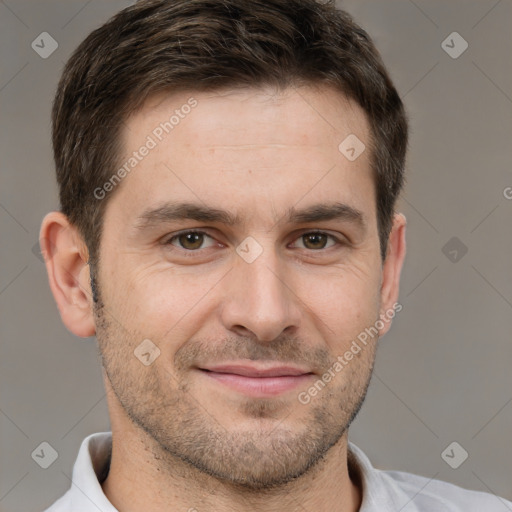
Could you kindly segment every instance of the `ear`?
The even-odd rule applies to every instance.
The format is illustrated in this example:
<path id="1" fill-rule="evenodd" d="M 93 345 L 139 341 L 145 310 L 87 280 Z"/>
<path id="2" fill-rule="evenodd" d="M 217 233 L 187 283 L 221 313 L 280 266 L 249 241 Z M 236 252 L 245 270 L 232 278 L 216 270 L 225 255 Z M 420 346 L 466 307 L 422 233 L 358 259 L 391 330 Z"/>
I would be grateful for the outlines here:
<path id="1" fill-rule="evenodd" d="M 95 334 L 95 328 L 93 310 L 92 291 L 90 285 L 90 271 L 88 263 L 88 252 L 85 244 L 77 229 L 70 223 L 65 215 L 60 212 L 51 212 L 44 217 L 41 228 L 39 241 L 42 253 L 44 257 L 51 290 L 55 299 L 63 322 L 69 331 L 80 337 L 88 337 Z"/>
<path id="2" fill-rule="evenodd" d="M 379 330 L 379 336 L 383 336 L 389 329 L 391 325 L 391 320 L 397 312 L 403 308 L 398 302 L 400 278 L 402 268 L 406 252 L 406 243 L 405 239 L 406 225 L 406 219 L 404 215 L 397 212 L 394 216 L 393 225 L 388 240 L 387 254 L 383 265 L 383 269 L 380 296 L 381 300 L 380 317 L 383 321 L 384 327 Z"/>

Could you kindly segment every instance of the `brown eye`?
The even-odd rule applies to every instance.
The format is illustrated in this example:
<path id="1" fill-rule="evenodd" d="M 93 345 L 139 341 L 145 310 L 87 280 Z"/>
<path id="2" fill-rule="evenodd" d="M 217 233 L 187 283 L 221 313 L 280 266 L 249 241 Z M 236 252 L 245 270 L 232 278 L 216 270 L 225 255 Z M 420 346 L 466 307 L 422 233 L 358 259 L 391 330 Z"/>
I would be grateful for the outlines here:
<path id="1" fill-rule="evenodd" d="M 168 240 L 167 244 L 173 245 L 186 250 L 193 251 L 201 249 L 206 237 L 210 238 L 207 234 L 202 232 L 196 231 L 187 231 L 174 236 Z M 174 241 L 177 241 L 179 245 L 175 244 Z"/>
<path id="2" fill-rule="evenodd" d="M 327 241 L 327 238 L 325 234 L 317 233 L 311 233 L 303 235 L 303 240 L 306 247 L 310 249 L 324 249 Z"/>
<path id="3" fill-rule="evenodd" d="M 303 241 L 304 248 L 312 250 L 320 250 L 325 249 L 334 245 L 339 244 L 339 241 L 333 236 L 327 233 L 319 232 L 308 232 L 310 233 L 305 233 L 298 239 Z M 335 240 L 331 245 L 327 246 L 329 239 Z"/>

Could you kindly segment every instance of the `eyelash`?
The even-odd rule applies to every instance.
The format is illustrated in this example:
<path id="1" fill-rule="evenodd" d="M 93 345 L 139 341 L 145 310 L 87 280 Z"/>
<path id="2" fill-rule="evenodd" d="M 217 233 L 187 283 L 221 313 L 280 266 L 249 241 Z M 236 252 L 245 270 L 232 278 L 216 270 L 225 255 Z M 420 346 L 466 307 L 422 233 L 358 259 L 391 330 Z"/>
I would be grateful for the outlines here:
<path id="1" fill-rule="evenodd" d="M 191 234 L 197 234 L 204 235 L 208 237 L 213 239 L 214 238 L 205 231 L 197 230 L 186 230 L 175 234 L 164 242 L 164 246 L 172 246 L 172 247 L 182 251 L 188 256 L 192 256 L 201 251 L 203 249 L 198 249 L 194 250 L 186 249 L 181 247 L 173 246 L 172 241 L 184 235 Z M 302 237 L 306 235 L 313 234 L 318 234 L 325 235 L 333 240 L 334 240 L 335 244 L 333 246 L 321 249 L 311 249 L 308 251 L 321 253 L 319 252 L 325 251 L 332 248 L 337 245 L 338 246 L 348 245 L 342 241 L 338 238 L 331 234 L 323 231 L 317 230 L 312 230 L 310 231 L 306 231 L 299 235 L 295 240 L 297 240 Z M 304 250 L 308 250 L 306 247 Z"/>

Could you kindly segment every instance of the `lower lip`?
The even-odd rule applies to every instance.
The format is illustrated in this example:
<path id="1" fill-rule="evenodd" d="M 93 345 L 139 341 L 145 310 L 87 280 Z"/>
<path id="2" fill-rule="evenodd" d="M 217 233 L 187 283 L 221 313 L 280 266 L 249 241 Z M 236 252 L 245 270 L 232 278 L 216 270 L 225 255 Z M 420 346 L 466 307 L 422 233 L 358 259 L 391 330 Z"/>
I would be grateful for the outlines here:
<path id="1" fill-rule="evenodd" d="M 275 396 L 286 392 L 306 383 L 312 378 L 313 374 L 304 374 L 295 376 L 259 377 L 249 377 L 235 374 L 214 372 L 202 370 L 202 373 L 208 377 L 217 381 L 239 392 L 256 397 Z"/>

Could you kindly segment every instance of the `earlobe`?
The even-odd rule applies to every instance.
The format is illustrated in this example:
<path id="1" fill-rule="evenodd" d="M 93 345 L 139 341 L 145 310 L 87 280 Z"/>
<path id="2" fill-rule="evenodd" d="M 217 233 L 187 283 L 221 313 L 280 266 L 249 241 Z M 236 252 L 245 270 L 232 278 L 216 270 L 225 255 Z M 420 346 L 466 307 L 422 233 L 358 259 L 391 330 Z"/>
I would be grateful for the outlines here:
<path id="1" fill-rule="evenodd" d="M 44 257 L 51 290 L 56 302 L 63 322 L 69 331 L 80 337 L 88 337 L 95 334 L 92 296 L 90 286 L 90 272 L 88 262 L 88 254 L 86 246 L 78 231 L 61 212 L 51 212 L 44 217 L 40 232 L 40 244 L 42 253 Z"/>
<path id="2" fill-rule="evenodd" d="M 383 266 L 382 282 L 380 291 L 381 297 L 381 307 L 380 316 L 387 318 L 390 316 L 389 321 L 384 321 L 384 328 L 380 330 L 379 336 L 383 336 L 389 329 L 391 325 L 391 319 L 398 310 L 396 306 L 399 298 L 399 289 L 401 272 L 405 258 L 406 250 L 405 231 L 406 233 L 406 219 L 404 215 L 400 213 L 395 213 L 393 224 L 388 241 L 388 251 Z M 393 312 L 392 317 L 390 312 Z"/>

